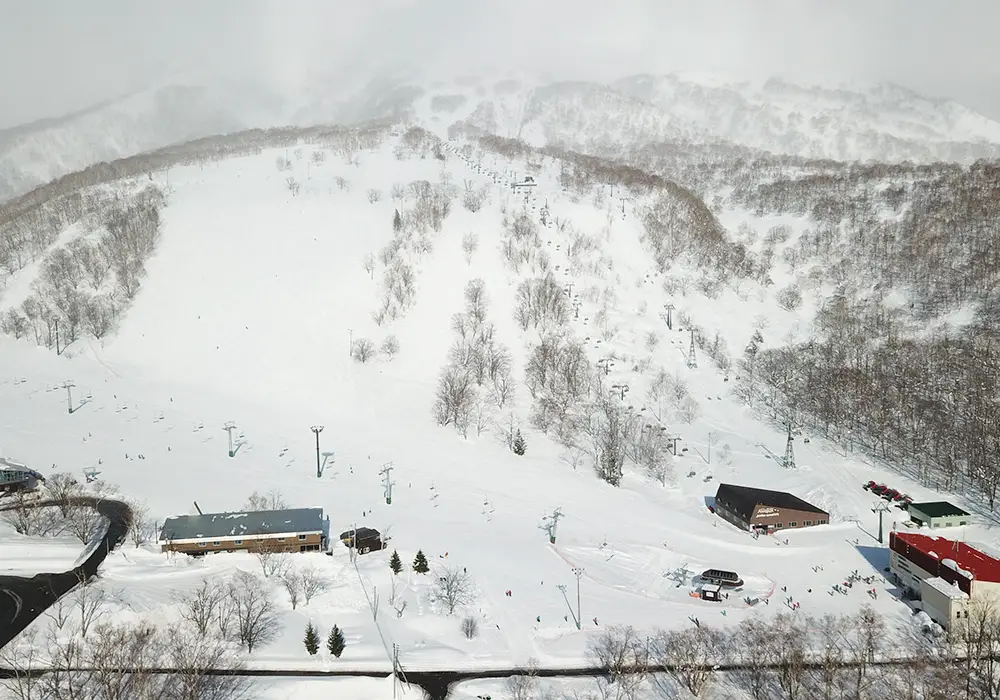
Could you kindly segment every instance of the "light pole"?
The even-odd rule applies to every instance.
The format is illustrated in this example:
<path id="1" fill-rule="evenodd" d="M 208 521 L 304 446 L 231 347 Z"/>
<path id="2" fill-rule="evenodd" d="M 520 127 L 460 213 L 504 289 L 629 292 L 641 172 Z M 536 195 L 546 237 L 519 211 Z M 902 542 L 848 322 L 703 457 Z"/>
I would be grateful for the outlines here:
<path id="1" fill-rule="evenodd" d="M 320 434 L 325 427 L 321 425 L 315 425 L 311 427 L 311 431 L 314 432 L 316 441 L 316 453 L 317 479 L 322 476 L 321 458 L 320 449 Z"/>
<path id="2" fill-rule="evenodd" d="M 584 569 L 575 566 L 572 570 L 576 578 L 577 584 L 577 613 L 576 617 L 577 629 L 580 630 L 582 621 L 581 614 L 581 606 L 580 585 L 581 579 L 584 573 Z"/>
<path id="3" fill-rule="evenodd" d="M 353 357 L 353 329 L 348 328 L 349 334 L 349 357 Z"/>

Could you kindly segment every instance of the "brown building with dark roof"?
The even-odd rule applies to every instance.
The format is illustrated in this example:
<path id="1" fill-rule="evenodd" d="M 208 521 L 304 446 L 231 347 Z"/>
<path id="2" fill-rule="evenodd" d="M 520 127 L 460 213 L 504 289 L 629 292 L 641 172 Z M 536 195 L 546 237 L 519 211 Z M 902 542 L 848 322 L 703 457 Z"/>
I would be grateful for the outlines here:
<path id="1" fill-rule="evenodd" d="M 719 516 L 742 529 L 772 532 L 777 530 L 801 528 L 829 523 L 828 513 L 789 493 L 728 484 L 720 484 L 715 499 L 714 510 Z"/>

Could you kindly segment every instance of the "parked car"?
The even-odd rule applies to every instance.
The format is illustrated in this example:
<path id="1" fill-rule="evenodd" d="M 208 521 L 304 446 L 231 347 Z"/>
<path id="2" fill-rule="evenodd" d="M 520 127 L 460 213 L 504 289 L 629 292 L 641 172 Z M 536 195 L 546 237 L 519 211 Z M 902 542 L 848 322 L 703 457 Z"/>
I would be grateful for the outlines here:
<path id="1" fill-rule="evenodd" d="M 356 548 L 360 554 L 365 554 L 383 549 L 386 545 L 380 532 L 372 528 L 364 527 L 350 530 L 341 533 L 340 538 L 344 545 L 350 548 Z"/>

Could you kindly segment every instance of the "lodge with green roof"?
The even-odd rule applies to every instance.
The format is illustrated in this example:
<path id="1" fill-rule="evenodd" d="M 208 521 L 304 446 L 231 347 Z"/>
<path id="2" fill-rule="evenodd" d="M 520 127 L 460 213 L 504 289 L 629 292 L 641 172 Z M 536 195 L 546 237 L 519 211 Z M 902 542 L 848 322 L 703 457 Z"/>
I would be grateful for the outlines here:
<path id="1" fill-rule="evenodd" d="M 971 518 L 968 512 L 946 501 L 934 501 L 936 502 L 914 503 L 909 504 L 908 509 L 910 520 L 918 526 L 936 529 L 940 528 L 964 526 L 969 524 Z"/>

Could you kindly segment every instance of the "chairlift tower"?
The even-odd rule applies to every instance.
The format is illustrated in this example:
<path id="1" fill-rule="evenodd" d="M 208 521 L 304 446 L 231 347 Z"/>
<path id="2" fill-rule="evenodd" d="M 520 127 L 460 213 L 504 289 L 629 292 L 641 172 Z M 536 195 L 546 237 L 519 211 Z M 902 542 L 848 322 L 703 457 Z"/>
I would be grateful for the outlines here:
<path id="1" fill-rule="evenodd" d="M 233 437 L 233 431 L 236 426 L 234 422 L 230 421 L 225 423 L 222 429 L 228 433 L 228 456 L 231 458 L 235 456 Z"/>
<path id="2" fill-rule="evenodd" d="M 74 412 L 72 400 L 72 390 L 75 386 L 75 383 L 72 381 L 65 381 L 62 386 L 67 392 L 67 409 L 69 414 L 72 414 Z"/>
<path id="3" fill-rule="evenodd" d="M 322 478 L 322 466 L 320 448 L 320 433 L 324 430 L 324 425 L 315 425 L 311 427 L 311 431 L 315 434 L 316 450 L 316 472 L 317 478 Z"/>
<path id="4" fill-rule="evenodd" d="M 698 364 L 697 363 L 696 349 L 694 333 L 694 329 L 691 329 L 691 341 L 686 364 L 688 368 L 697 368 Z"/>
<path id="5" fill-rule="evenodd" d="M 394 467 L 392 462 L 387 462 L 382 467 L 379 473 L 383 478 L 384 493 L 384 497 L 387 505 L 391 505 L 392 501 L 392 488 L 395 482 L 391 478 L 391 473 Z"/>
<path id="6" fill-rule="evenodd" d="M 793 435 L 791 422 L 789 422 L 787 426 L 787 436 L 786 447 L 783 460 L 783 466 L 787 469 L 795 469 L 796 467 L 793 446 Z"/>
<path id="7" fill-rule="evenodd" d="M 564 516 L 560 508 L 556 508 L 551 514 L 544 517 L 541 527 L 548 534 L 549 538 L 550 544 L 556 544 L 556 534 L 558 521 Z"/>

